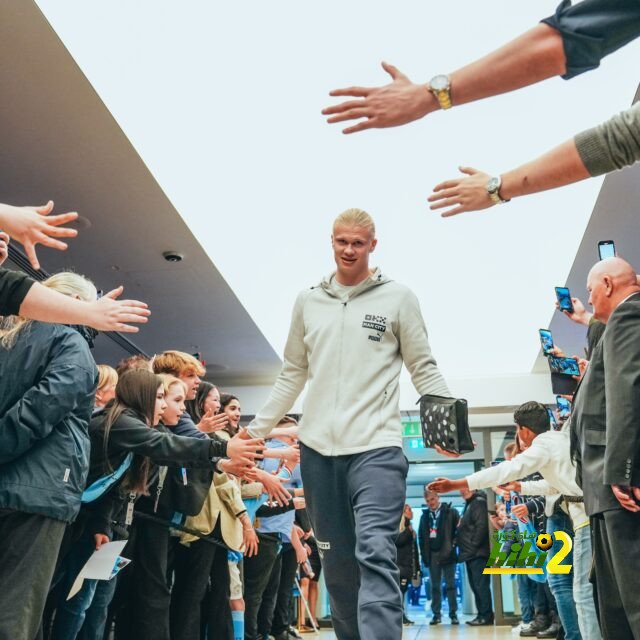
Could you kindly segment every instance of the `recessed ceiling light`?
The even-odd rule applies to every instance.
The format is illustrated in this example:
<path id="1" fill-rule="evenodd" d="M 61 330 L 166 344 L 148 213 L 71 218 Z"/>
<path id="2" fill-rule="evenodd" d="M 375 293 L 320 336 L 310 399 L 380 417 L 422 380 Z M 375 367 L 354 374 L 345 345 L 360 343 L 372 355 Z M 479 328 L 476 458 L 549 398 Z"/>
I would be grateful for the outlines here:
<path id="1" fill-rule="evenodd" d="M 163 256 L 166 261 L 171 262 L 180 262 L 184 259 L 184 255 L 177 251 L 170 250 L 163 252 Z"/>

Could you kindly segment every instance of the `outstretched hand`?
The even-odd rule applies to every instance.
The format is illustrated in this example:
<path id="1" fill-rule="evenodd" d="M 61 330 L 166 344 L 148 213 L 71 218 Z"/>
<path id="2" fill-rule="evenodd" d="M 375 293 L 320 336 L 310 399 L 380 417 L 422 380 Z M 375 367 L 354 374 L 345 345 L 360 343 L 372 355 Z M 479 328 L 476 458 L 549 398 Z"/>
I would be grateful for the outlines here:
<path id="1" fill-rule="evenodd" d="M 255 460 L 262 458 L 262 454 L 258 452 L 264 448 L 264 440 L 260 439 L 247 439 L 246 433 L 246 429 L 241 429 L 238 433 L 229 440 L 227 446 L 227 456 L 242 469 L 248 470 L 255 466 Z"/>
<path id="2" fill-rule="evenodd" d="M 394 66 L 382 61 L 382 68 L 391 76 L 392 82 L 384 86 L 371 88 L 356 86 L 330 91 L 332 97 L 345 96 L 359 98 L 328 107 L 322 110 L 322 114 L 332 116 L 326 121 L 334 123 L 365 118 L 365 120 L 344 129 L 343 133 L 348 134 L 371 128 L 382 128 L 399 126 L 421 118 L 438 107 L 426 84 L 415 84 Z"/>
<path id="3" fill-rule="evenodd" d="M 434 187 L 433 193 L 427 200 L 431 203 L 430 210 L 436 210 L 446 208 L 441 217 L 450 217 L 465 212 L 482 210 L 496 205 L 489 196 L 486 187 L 491 176 L 474 168 L 461 166 L 458 170 L 467 176 L 442 182 Z"/>
<path id="4" fill-rule="evenodd" d="M 205 412 L 197 426 L 199 430 L 205 433 L 212 433 L 223 429 L 228 423 L 228 416 L 224 413 L 216 414 L 210 409 Z"/>
<path id="5" fill-rule="evenodd" d="M 10 236 L 22 244 L 29 260 L 34 269 L 40 268 L 35 249 L 37 244 L 60 250 L 67 250 L 67 244 L 55 238 L 68 238 L 77 236 L 77 229 L 63 228 L 62 226 L 76 219 L 79 214 L 72 212 L 50 216 L 54 206 L 53 200 L 44 205 L 16 207 L 9 205 L 0 205 L 0 219 L 3 230 L 7 231 Z"/>
<path id="6" fill-rule="evenodd" d="M 446 493 L 455 490 L 455 481 L 445 478 L 435 478 L 437 479 L 428 484 L 427 488 L 429 491 L 433 491 L 439 494 Z"/>
<path id="7" fill-rule="evenodd" d="M 138 332 L 139 328 L 127 323 L 147 323 L 150 312 L 146 303 L 135 300 L 116 300 L 123 293 L 123 287 L 121 286 L 106 294 L 94 302 L 89 303 L 89 316 L 85 324 L 101 331 Z"/>

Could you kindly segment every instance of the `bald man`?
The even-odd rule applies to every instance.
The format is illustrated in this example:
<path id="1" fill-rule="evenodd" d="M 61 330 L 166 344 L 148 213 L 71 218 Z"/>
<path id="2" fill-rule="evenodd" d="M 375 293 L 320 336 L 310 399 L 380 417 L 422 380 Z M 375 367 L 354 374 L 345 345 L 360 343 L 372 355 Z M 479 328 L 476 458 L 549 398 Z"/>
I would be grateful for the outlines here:
<path id="1" fill-rule="evenodd" d="M 640 566 L 640 416 L 640 290 L 635 271 L 630 264 L 619 258 L 611 258 L 597 263 L 588 274 L 587 285 L 595 318 L 607 325 L 599 344 L 594 348 L 588 368 L 574 397 L 572 420 L 572 449 L 576 449 L 577 479 L 584 492 L 585 509 L 591 520 L 596 579 L 602 633 L 605 640 L 631 640 L 640 638 L 640 600 L 637 589 Z"/>

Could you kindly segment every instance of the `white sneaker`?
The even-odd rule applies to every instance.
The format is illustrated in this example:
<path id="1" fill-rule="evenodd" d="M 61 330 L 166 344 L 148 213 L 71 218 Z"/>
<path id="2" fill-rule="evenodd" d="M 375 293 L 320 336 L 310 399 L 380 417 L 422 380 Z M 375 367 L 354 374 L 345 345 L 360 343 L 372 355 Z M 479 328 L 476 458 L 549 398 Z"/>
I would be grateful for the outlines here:
<path id="1" fill-rule="evenodd" d="M 519 634 L 521 630 L 525 628 L 527 624 L 521 621 L 519 624 L 511 629 L 511 632 L 515 634 Z"/>

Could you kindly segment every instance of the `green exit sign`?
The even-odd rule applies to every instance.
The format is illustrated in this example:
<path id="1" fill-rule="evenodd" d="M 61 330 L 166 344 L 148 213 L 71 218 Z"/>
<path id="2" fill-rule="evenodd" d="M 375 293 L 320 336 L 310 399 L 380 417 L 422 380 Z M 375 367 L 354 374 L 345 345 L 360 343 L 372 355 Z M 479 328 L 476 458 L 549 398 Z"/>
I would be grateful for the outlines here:
<path id="1" fill-rule="evenodd" d="M 410 437 L 421 436 L 421 429 L 420 420 L 408 422 L 403 422 L 403 437 Z"/>

